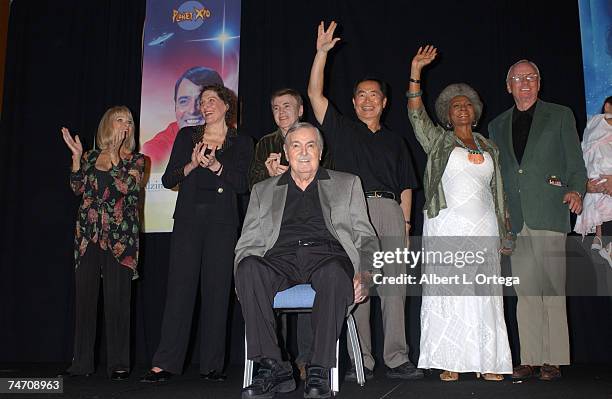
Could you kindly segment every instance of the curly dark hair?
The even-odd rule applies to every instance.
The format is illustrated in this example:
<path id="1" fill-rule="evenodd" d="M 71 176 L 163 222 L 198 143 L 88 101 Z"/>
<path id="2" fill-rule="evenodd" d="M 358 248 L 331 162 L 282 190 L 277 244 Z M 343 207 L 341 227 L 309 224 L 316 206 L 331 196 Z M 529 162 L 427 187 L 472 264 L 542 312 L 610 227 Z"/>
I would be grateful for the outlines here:
<path id="1" fill-rule="evenodd" d="M 225 121 L 228 126 L 235 127 L 236 122 L 237 108 L 237 97 L 235 93 L 230 89 L 222 85 L 215 84 L 213 85 L 208 85 L 203 87 L 199 97 L 201 101 L 202 94 L 206 91 L 214 91 L 219 97 L 229 108 L 225 115 Z"/>
<path id="2" fill-rule="evenodd" d="M 447 128 L 452 127 L 449 116 L 449 110 L 452 99 L 458 96 L 464 96 L 468 98 L 472 104 L 474 109 L 474 122 L 478 122 L 482 114 L 483 104 L 475 90 L 470 86 L 464 83 L 449 84 L 445 89 L 443 89 L 435 102 L 435 108 L 438 119 L 443 126 Z"/>

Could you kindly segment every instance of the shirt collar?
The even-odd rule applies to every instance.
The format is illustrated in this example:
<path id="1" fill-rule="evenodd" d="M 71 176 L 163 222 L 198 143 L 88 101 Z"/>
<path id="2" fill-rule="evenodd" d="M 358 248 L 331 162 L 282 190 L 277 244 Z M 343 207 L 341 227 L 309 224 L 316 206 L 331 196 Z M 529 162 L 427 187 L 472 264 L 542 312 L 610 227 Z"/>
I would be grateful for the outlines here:
<path id="1" fill-rule="evenodd" d="M 315 176 L 314 180 L 329 180 L 330 178 L 328 171 L 325 168 L 319 167 Z M 282 174 L 277 183 L 277 186 L 287 185 L 291 177 L 290 173 L 290 169 L 283 174 Z"/>
<path id="2" fill-rule="evenodd" d="M 519 116 L 526 115 L 528 115 L 533 118 L 534 113 L 538 103 L 538 101 L 536 101 L 533 105 L 526 110 L 525 111 L 521 111 L 515 106 L 513 112 L 513 119 L 515 119 Z"/>

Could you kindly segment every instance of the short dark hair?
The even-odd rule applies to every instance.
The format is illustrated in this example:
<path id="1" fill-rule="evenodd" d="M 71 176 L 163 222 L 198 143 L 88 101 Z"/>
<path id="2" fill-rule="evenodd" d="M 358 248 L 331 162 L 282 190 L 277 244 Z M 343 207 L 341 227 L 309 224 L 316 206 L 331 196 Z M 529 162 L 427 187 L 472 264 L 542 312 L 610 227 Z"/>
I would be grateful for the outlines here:
<path id="1" fill-rule="evenodd" d="M 237 107 L 237 97 L 235 93 L 230 89 L 222 85 L 208 85 L 204 86 L 198 98 L 201 100 L 202 94 L 206 91 L 214 91 L 225 104 L 229 106 L 229 107 L 225 115 L 225 121 L 228 126 L 233 126 L 236 121 Z"/>
<path id="2" fill-rule="evenodd" d="M 612 105 L 612 96 L 608 96 L 604 101 L 602 105 L 602 108 L 601 113 L 604 114 L 605 112 L 605 105 L 608 104 Z"/>
<path id="3" fill-rule="evenodd" d="M 219 85 L 223 86 L 223 81 L 219 74 L 215 70 L 208 68 L 199 66 L 195 66 L 185 71 L 179 78 L 175 83 L 174 96 L 175 102 L 177 96 L 178 88 L 181 82 L 186 79 L 190 81 L 194 84 L 198 86 L 202 87 L 206 85 Z"/>
<path id="4" fill-rule="evenodd" d="M 388 94 L 388 87 L 386 83 L 380 79 L 376 77 L 372 76 L 367 76 L 355 82 L 353 89 L 353 97 L 356 95 L 359 84 L 366 81 L 372 81 L 377 83 L 382 93 L 384 98 L 387 98 Z"/>
<path id="5" fill-rule="evenodd" d="M 276 91 L 271 94 L 270 100 L 271 104 L 272 104 L 274 100 L 278 97 L 285 95 L 289 95 L 295 98 L 298 104 L 298 106 L 302 106 L 303 104 L 303 100 L 301 95 L 297 90 L 290 88 L 284 88 Z"/>

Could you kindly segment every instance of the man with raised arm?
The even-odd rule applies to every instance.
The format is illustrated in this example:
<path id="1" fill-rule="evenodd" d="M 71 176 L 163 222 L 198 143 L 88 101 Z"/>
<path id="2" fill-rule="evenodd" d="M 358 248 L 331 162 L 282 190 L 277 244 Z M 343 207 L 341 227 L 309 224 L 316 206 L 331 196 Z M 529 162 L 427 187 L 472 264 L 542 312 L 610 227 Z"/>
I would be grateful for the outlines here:
<path id="1" fill-rule="evenodd" d="M 328 53 L 340 39 L 332 37 L 337 26 L 333 20 L 326 31 L 323 21 L 319 25 L 315 56 L 310 75 L 308 94 L 315 117 L 321 125 L 336 170 L 357 174 L 361 179 L 367 200 L 369 216 L 379 238 L 383 251 L 392 251 L 407 246 L 410 229 L 412 190 L 416 184 L 410 153 L 404 140 L 381 123 L 381 116 L 387 103 L 387 85 L 377 78 L 367 77 L 356 82 L 353 92 L 353 104 L 358 120 L 342 116 L 323 94 L 324 70 Z M 424 377 L 422 371 L 415 368 L 408 358 L 408 346 L 406 342 L 404 313 L 406 296 L 405 286 L 399 285 L 378 286 L 383 317 L 384 341 L 384 362 L 388 367 L 387 378 L 416 379 Z M 364 360 L 366 378 L 373 378 L 374 359 L 371 353 L 370 300 L 359 305 L 354 312 Z M 406 272 L 405 264 L 392 263 L 383 266 L 384 275 L 397 276 Z M 346 380 L 356 380 L 356 374 L 353 360 L 353 366 L 346 376 Z"/>

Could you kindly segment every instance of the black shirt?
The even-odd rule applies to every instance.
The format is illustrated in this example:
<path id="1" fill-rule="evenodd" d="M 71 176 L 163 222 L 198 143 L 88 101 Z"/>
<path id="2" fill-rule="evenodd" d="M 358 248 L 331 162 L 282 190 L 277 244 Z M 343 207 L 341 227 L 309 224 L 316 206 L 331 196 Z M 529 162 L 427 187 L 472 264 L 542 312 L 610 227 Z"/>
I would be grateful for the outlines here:
<path id="1" fill-rule="evenodd" d="M 351 173 L 360 177 L 365 192 L 375 190 L 388 191 L 394 193 L 397 201 L 400 202 L 400 193 L 406 189 L 415 188 L 417 185 L 410 153 L 404 139 L 381 124 L 381 129 L 374 133 L 370 131 L 366 124 L 360 121 L 345 117 L 338 112 L 333 105 L 329 103 L 322 126 L 323 133 L 328 144 L 334 161 L 335 170 Z"/>
<path id="2" fill-rule="evenodd" d="M 97 194 L 96 198 L 100 200 L 104 200 L 104 193 L 106 188 L 112 185 L 113 181 L 113 177 L 111 176 L 109 171 L 105 171 L 101 170 L 94 166 L 94 173 L 96 177 L 98 186 Z"/>
<path id="3" fill-rule="evenodd" d="M 515 155 L 518 162 L 520 165 L 525 150 L 537 102 L 528 109 L 524 111 L 521 111 L 514 107 L 512 117 L 512 138 Z"/>
<path id="4" fill-rule="evenodd" d="M 322 168 L 319 168 L 315 177 L 311 183 L 302 191 L 296 184 L 290 174 L 290 171 L 285 172 L 278 180 L 277 185 L 288 185 L 284 211 L 278 238 L 274 246 L 296 246 L 299 239 L 307 241 L 314 240 L 320 241 L 324 240 L 337 241 L 328 230 L 324 220 L 318 190 L 318 180 L 326 180 L 330 178 L 326 170 Z"/>

